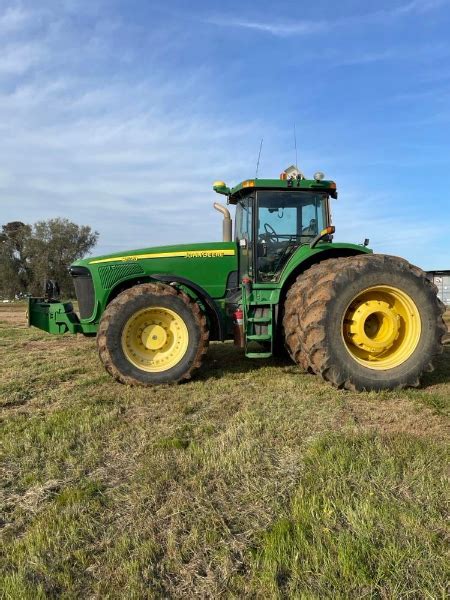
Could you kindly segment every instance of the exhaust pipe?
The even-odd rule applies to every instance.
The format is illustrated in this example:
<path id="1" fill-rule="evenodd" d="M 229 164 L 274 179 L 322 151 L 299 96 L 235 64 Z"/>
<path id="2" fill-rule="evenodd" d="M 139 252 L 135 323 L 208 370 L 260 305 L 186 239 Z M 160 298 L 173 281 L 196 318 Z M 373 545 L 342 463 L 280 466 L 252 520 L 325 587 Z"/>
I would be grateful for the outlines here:
<path id="1" fill-rule="evenodd" d="M 223 224 L 223 242 L 232 242 L 232 222 L 230 213 L 228 209 L 224 206 L 219 203 L 214 203 L 214 207 L 216 210 L 224 215 Z"/>

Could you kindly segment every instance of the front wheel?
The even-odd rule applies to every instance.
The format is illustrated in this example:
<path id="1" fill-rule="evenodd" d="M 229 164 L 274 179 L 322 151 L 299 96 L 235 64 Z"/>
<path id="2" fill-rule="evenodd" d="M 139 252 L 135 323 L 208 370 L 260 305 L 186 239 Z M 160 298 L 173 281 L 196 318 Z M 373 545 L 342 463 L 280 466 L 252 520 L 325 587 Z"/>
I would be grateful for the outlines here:
<path id="1" fill-rule="evenodd" d="M 432 370 L 434 357 L 442 351 L 442 339 L 446 331 L 442 316 L 445 308 L 437 297 L 435 287 L 426 277 L 424 272 L 400 258 L 382 255 L 360 255 L 352 257 L 326 260 L 312 267 L 299 277 L 288 292 L 285 305 L 284 327 L 286 344 L 291 357 L 306 369 L 317 374 L 337 387 L 360 390 L 377 390 L 418 386 L 423 372 Z"/>
<path id="2" fill-rule="evenodd" d="M 170 286 L 158 283 L 149 283 L 135 286 L 121 293 L 108 305 L 101 319 L 97 339 L 97 345 L 100 358 L 108 372 L 118 381 L 128 384 L 145 386 L 166 383 L 172 383 L 191 378 L 193 372 L 200 366 L 207 349 L 209 335 L 206 324 L 206 319 L 199 306 L 184 293 Z"/>

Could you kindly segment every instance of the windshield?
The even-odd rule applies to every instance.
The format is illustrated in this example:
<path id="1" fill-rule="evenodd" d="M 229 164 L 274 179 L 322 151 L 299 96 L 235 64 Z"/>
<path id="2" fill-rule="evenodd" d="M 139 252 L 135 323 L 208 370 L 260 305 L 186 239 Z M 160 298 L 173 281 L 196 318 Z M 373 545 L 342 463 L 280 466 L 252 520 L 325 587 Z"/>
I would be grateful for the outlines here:
<path id="1" fill-rule="evenodd" d="M 258 280 L 263 281 L 276 281 L 290 256 L 299 246 L 310 243 L 315 236 L 327 225 L 327 197 L 323 194 L 319 194 L 312 192 L 260 191 L 258 195 L 257 248 L 257 260 Z"/>

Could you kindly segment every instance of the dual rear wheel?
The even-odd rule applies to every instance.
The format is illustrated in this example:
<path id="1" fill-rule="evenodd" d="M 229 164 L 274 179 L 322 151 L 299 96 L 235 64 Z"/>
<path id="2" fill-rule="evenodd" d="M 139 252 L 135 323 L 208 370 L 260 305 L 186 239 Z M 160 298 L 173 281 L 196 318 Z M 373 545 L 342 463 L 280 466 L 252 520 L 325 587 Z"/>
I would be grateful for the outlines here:
<path id="1" fill-rule="evenodd" d="M 377 390 L 418 386 L 423 373 L 433 369 L 433 360 L 442 350 L 442 339 L 446 331 L 442 316 L 445 308 L 437 297 L 435 287 L 426 277 L 424 272 L 401 258 L 383 255 L 358 255 L 358 256 L 326 260 L 312 267 L 300 276 L 287 293 L 283 323 L 286 346 L 291 357 L 306 370 L 317 374 L 337 387 L 342 387 L 353 390 Z"/>

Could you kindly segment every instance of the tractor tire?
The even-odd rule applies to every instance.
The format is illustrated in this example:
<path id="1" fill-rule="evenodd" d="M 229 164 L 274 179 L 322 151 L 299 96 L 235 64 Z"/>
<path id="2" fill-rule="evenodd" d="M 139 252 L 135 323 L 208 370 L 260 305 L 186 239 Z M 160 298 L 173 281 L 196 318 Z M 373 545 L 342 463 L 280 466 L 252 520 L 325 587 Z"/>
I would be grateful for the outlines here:
<path id="1" fill-rule="evenodd" d="M 121 383 L 132 385 L 146 386 L 169 383 L 174 383 L 191 378 L 194 371 L 200 367 L 208 346 L 209 336 L 206 319 L 198 304 L 181 291 L 169 285 L 158 283 L 147 283 L 135 286 L 120 293 L 107 307 L 102 316 L 97 336 L 97 346 L 100 358 L 108 373 Z"/>
<path id="2" fill-rule="evenodd" d="M 292 359 L 304 369 L 318 375 L 338 388 L 361 391 L 417 387 L 424 372 L 433 371 L 433 359 L 443 351 L 442 344 L 446 329 L 443 319 L 445 308 L 436 295 L 437 289 L 422 270 L 395 256 L 366 254 L 343 258 L 329 259 L 315 265 L 299 276 L 287 293 L 283 323 L 286 347 Z"/>

